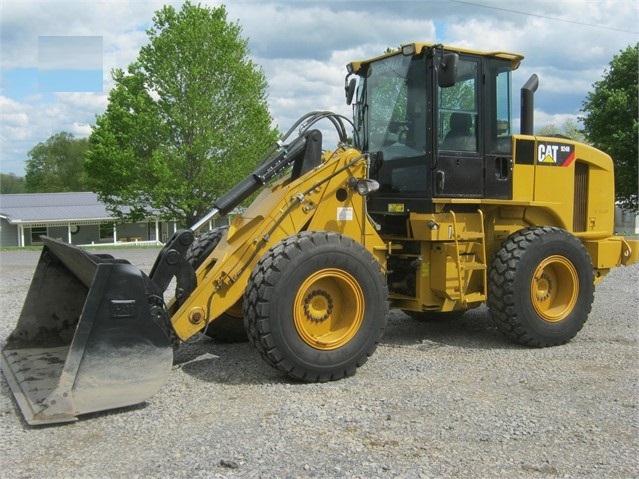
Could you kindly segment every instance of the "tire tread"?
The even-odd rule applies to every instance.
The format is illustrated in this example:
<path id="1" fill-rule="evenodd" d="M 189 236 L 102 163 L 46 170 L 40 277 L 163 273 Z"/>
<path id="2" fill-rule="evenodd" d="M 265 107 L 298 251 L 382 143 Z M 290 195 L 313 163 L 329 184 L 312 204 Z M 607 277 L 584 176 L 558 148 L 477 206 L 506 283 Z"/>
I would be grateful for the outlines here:
<path id="1" fill-rule="evenodd" d="M 305 231 L 289 237 L 273 247 L 260 259 L 249 280 L 246 291 L 244 307 L 244 324 L 250 341 L 257 350 L 265 362 L 292 378 L 307 382 L 326 382 L 353 375 L 358 367 L 362 366 L 374 352 L 384 333 L 386 323 L 377 331 L 377 335 L 365 353 L 343 368 L 329 373 L 321 373 L 304 369 L 296 365 L 285 356 L 272 337 L 269 321 L 269 303 L 274 299 L 275 287 L 287 266 L 296 257 L 306 254 L 318 246 L 332 244 L 348 250 L 355 250 L 362 254 L 379 273 L 377 280 L 382 284 L 386 298 L 388 293 L 385 277 L 376 259 L 358 243 L 349 238 L 333 232 L 321 231 Z M 385 299 L 385 311 L 378 312 L 386 317 L 388 312 L 388 301 Z"/>

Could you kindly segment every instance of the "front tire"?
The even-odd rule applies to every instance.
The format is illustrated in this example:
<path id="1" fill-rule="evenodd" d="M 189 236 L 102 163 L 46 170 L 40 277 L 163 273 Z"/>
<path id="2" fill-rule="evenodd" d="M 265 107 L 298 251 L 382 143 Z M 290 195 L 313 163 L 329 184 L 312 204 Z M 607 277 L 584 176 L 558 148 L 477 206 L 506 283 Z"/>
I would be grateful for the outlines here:
<path id="1" fill-rule="evenodd" d="M 489 272 L 488 305 L 493 321 L 506 336 L 519 343 L 536 347 L 554 346 L 568 342 L 581 330 L 588 317 L 594 297 L 594 283 L 593 268 L 588 252 L 579 240 L 566 231 L 555 227 L 530 227 L 515 233 L 509 237 L 495 254 Z"/>
<path id="2" fill-rule="evenodd" d="M 268 251 L 257 264 L 248 282 L 244 311 L 245 328 L 251 341 L 267 363 L 296 379 L 312 382 L 335 380 L 351 375 L 372 355 L 383 335 L 387 323 L 388 307 L 386 282 L 379 263 L 366 249 L 351 239 L 334 232 L 303 232 L 283 240 Z"/>

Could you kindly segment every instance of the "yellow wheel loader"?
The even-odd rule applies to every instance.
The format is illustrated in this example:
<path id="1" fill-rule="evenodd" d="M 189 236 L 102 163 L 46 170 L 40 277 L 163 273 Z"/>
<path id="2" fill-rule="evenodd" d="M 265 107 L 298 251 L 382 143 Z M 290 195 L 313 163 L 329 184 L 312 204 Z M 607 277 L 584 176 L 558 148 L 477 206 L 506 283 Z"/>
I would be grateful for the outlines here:
<path id="1" fill-rule="evenodd" d="M 88 252 L 50 238 L 43 238 L 44 246 L 22 313 L 2 352 L 2 368 L 28 424 L 72 421 L 84 413 L 140 403 L 155 393 L 171 371 L 173 348 L 204 330 L 229 341 L 245 334 L 267 363 L 291 377 L 305 381 L 330 381 L 351 375 L 372 355 L 384 333 L 389 308 L 401 309 L 413 317 L 454 315 L 486 303 L 497 326 L 512 340 L 535 347 L 559 345 L 571 340 L 583 326 L 591 309 L 595 285 L 613 267 L 638 261 L 639 242 L 614 236 L 614 179 L 612 158 L 592 147 L 559 137 L 533 136 L 533 98 L 538 81 L 535 75 L 522 87 L 521 133 L 512 133 L 511 74 L 524 57 L 504 52 L 480 52 L 415 42 L 383 56 L 348 64 L 345 81 L 346 99 L 353 109 L 353 121 L 329 112 L 312 112 L 299 120 L 248 177 L 216 201 L 212 210 L 188 230 L 178 231 L 165 245 L 148 275 L 125 261 Z M 234 215 L 229 227 L 203 232 L 217 215 L 226 215 L 260 189 L 259 195 L 243 213 Z M 338 139 L 335 150 L 324 150 L 319 121 L 335 129 Z M 165 304 L 164 295 L 170 284 L 176 284 L 175 294 Z"/>

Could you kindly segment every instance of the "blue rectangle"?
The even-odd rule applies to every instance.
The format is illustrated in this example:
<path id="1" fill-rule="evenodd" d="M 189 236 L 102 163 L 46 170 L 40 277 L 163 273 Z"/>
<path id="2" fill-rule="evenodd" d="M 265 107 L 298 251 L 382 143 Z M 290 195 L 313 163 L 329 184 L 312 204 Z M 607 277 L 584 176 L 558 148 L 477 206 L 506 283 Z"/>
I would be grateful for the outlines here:
<path id="1" fill-rule="evenodd" d="M 46 70 L 38 70 L 38 88 L 40 92 L 103 92 L 103 70 L 90 70 L 70 69 L 50 70 Z"/>
<path id="2" fill-rule="evenodd" d="M 38 92 L 38 72 L 36 68 L 17 68 L 13 69 L 6 69 L 2 71 L 2 95 L 18 102 L 23 102 L 28 97 Z"/>
<path id="3" fill-rule="evenodd" d="M 103 39 L 99 36 L 40 36 L 38 39 L 38 68 L 44 70 L 61 70 L 68 69 L 91 70 L 101 69 L 103 66 Z"/>

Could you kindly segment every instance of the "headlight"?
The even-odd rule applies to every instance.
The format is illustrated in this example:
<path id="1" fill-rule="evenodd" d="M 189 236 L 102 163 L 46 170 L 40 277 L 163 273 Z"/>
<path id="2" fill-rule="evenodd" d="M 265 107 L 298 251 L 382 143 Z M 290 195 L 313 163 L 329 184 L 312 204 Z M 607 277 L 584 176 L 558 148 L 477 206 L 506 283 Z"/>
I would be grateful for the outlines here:
<path id="1" fill-rule="evenodd" d="M 362 196 L 366 196 L 377 191 L 380 186 L 378 182 L 374 180 L 370 179 L 356 179 L 355 177 L 351 177 L 348 181 L 349 188 L 354 189 L 358 194 Z"/>
<path id="2" fill-rule="evenodd" d="M 415 45 L 413 44 L 406 44 L 408 45 L 403 45 L 401 49 L 403 55 L 406 56 L 410 56 L 415 54 L 416 52 Z"/>

